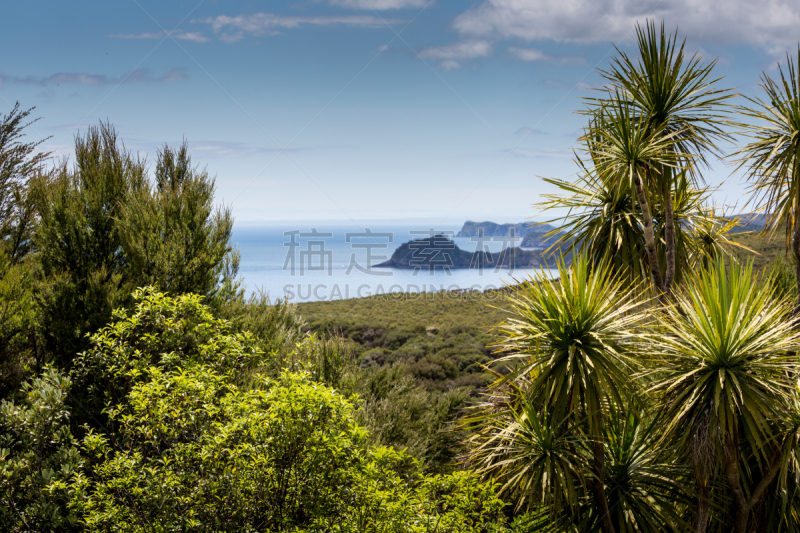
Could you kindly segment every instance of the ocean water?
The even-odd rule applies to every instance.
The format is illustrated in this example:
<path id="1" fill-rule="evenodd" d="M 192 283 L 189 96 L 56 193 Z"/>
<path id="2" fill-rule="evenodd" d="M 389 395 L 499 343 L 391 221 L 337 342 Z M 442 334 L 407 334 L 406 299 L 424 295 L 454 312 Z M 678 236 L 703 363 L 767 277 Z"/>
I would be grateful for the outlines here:
<path id="1" fill-rule="evenodd" d="M 407 269 L 373 268 L 376 264 L 386 261 L 400 245 L 411 240 L 429 236 L 432 228 L 421 226 L 362 225 L 362 229 L 351 226 L 287 224 L 286 227 L 266 226 L 236 226 L 233 232 L 233 241 L 241 253 L 240 274 L 249 293 L 261 290 L 269 294 L 271 299 L 284 298 L 295 303 L 299 302 L 342 299 L 400 292 L 425 293 L 463 289 L 484 290 L 497 288 L 531 276 L 531 269 L 441 269 L 416 271 Z M 504 242 L 497 240 L 481 242 L 468 238 L 454 238 L 460 227 L 443 226 L 433 228 L 434 234 L 447 233 L 459 248 L 473 253 L 481 246 L 494 253 L 502 250 Z"/>

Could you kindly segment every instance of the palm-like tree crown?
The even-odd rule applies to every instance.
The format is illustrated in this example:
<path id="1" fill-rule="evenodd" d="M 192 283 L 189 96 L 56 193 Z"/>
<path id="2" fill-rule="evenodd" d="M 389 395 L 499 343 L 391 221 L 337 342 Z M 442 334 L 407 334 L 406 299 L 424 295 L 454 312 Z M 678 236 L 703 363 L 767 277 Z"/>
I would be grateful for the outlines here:
<path id="1" fill-rule="evenodd" d="M 561 420 L 568 416 L 586 417 L 592 432 L 600 432 L 601 404 L 607 397 L 619 401 L 625 394 L 631 371 L 636 365 L 635 349 L 638 340 L 633 330 L 644 320 L 639 303 L 627 283 L 614 278 L 608 265 L 592 266 L 585 254 L 578 254 L 570 267 L 561 259 L 558 264 L 559 280 L 552 280 L 540 275 L 525 284 L 519 292 L 509 299 L 515 316 L 499 327 L 506 339 L 498 345 L 501 350 L 511 354 L 500 360 L 517 365 L 505 379 L 512 379 L 520 375 L 534 375 L 529 392 L 534 403 L 548 407 L 555 419 Z"/>
<path id="2" fill-rule="evenodd" d="M 663 22 L 658 32 L 653 21 L 649 21 L 644 28 L 637 26 L 637 36 L 639 56 L 635 61 L 617 47 L 618 56 L 612 59 L 610 69 L 600 71 L 600 75 L 608 82 L 607 90 L 609 97 L 589 100 L 592 114 L 608 100 L 614 100 L 619 93 L 633 108 L 633 113 L 644 123 L 646 132 L 662 131 L 662 136 L 670 138 L 671 151 L 680 155 L 681 167 L 696 169 L 698 161 L 705 162 L 708 154 L 718 152 L 717 141 L 729 137 L 724 128 L 729 122 L 725 114 L 728 99 L 734 95 L 728 90 L 714 88 L 719 79 L 712 76 L 716 60 L 704 65 L 698 53 L 688 58 L 684 50 L 685 41 L 677 47 L 677 33 L 673 36 L 666 35 Z"/>
<path id="3" fill-rule="evenodd" d="M 693 432 L 702 429 L 712 432 L 708 437 L 719 439 L 740 435 L 759 443 L 769 438 L 768 421 L 780 417 L 788 386 L 783 374 L 794 371 L 795 362 L 788 354 L 797 348 L 799 337 L 790 318 L 791 302 L 774 299 L 771 284 L 761 282 L 753 275 L 752 268 L 733 264 L 728 268 L 720 257 L 709 271 L 700 270 L 689 277 L 685 288 L 676 295 L 676 303 L 664 309 L 663 333 L 653 337 L 654 351 L 659 357 L 652 361 L 656 378 L 652 391 L 662 393 L 669 422 L 665 432 L 674 433 L 684 445 Z"/>

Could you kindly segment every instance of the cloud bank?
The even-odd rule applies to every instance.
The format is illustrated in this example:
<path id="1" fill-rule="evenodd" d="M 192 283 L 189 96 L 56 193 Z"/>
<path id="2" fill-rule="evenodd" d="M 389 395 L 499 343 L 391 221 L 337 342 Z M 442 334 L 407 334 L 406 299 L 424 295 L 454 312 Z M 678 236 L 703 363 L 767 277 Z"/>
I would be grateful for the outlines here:
<path id="1" fill-rule="evenodd" d="M 448 70 L 460 67 L 463 60 L 489 57 L 493 51 L 493 43 L 485 40 L 470 40 L 466 41 L 451 43 L 445 45 L 425 48 L 419 52 L 420 57 L 434 59 L 440 61 L 440 67 Z"/>
<path id="2" fill-rule="evenodd" d="M 373 28 L 402 23 L 402 20 L 363 15 L 337 16 L 316 16 L 308 17 L 282 16 L 269 13 L 256 13 L 248 15 L 228 16 L 223 15 L 194 21 L 209 24 L 213 32 L 219 35 L 222 40 L 228 42 L 236 42 L 240 40 L 246 35 L 272 35 L 279 34 L 282 29 L 294 29 L 305 25 L 318 26 L 331 26 L 368 27 Z"/>
<path id="3" fill-rule="evenodd" d="M 160 76 L 153 76 L 148 69 L 136 69 L 126 76 L 116 77 L 110 77 L 105 75 L 82 72 L 63 72 L 44 77 L 38 77 L 30 76 L 24 77 L 6 76 L 0 75 L 0 86 L 6 83 L 33 84 L 45 86 L 51 86 L 65 84 L 73 84 L 93 86 L 142 83 L 168 83 L 183 80 L 188 77 L 186 69 L 181 67 L 172 69 Z"/>
<path id="4" fill-rule="evenodd" d="M 507 50 L 522 61 L 531 62 L 546 62 L 567 65 L 587 65 L 586 61 L 583 57 L 562 55 L 551 55 L 537 49 L 511 47 Z"/>
<path id="5" fill-rule="evenodd" d="M 430 0 L 330 0 L 330 4 L 339 7 L 352 9 L 375 10 L 386 10 L 410 8 L 423 8 L 430 3 Z"/>
<path id="6" fill-rule="evenodd" d="M 721 44 L 744 43 L 760 46 L 770 51 L 796 45 L 800 23 L 800 11 L 795 0 L 560 0 L 486 0 L 458 16 L 454 22 L 454 29 L 467 38 L 516 38 L 528 41 L 548 40 L 586 44 L 627 40 L 632 37 L 635 24 L 649 19 L 664 20 L 667 28 L 673 30 L 678 27 L 681 35 L 687 35 L 694 39 Z"/>
<path id="7" fill-rule="evenodd" d="M 171 37 L 175 39 L 189 41 L 197 43 L 204 43 L 209 41 L 209 38 L 198 32 L 187 32 L 175 31 L 170 34 Z M 118 34 L 108 35 L 112 38 L 127 39 L 162 39 L 168 36 L 166 32 L 158 32 L 156 33 L 124 34 Z"/>

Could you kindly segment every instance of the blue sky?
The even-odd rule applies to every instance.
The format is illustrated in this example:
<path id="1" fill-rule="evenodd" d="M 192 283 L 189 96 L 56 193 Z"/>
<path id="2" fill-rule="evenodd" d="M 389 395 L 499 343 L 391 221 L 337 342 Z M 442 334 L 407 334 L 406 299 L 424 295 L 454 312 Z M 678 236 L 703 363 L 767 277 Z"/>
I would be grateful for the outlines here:
<path id="1" fill-rule="evenodd" d="M 757 94 L 760 72 L 775 73 L 776 62 L 797 46 L 800 11 L 795 0 L 476 0 L 471 3 L 417 0 L 186 1 L 121 0 L 69 2 L 17 2 L 4 5 L 5 28 L 0 37 L 5 52 L 0 61 L 0 111 L 7 112 L 16 100 L 24 107 L 37 106 L 31 136 L 49 137 L 46 146 L 60 156 L 69 156 L 75 134 L 102 119 L 114 123 L 129 149 L 153 156 L 158 146 L 187 139 L 195 161 L 217 177 L 218 201 L 231 205 L 239 223 L 294 221 L 422 219 L 441 224 L 459 224 L 467 219 L 516 222 L 536 214 L 531 207 L 547 189 L 537 176 L 568 177 L 576 170 L 570 154 L 583 119 L 574 112 L 599 81 L 595 68 L 607 66 L 614 44 L 629 50 L 636 22 L 654 18 L 688 39 L 689 49 L 720 60 L 717 69 L 723 84 L 747 95 Z M 707 180 L 719 188 L 715 201 L 742 204 L 744 186 L 724 163 L 716 163 Z"/>

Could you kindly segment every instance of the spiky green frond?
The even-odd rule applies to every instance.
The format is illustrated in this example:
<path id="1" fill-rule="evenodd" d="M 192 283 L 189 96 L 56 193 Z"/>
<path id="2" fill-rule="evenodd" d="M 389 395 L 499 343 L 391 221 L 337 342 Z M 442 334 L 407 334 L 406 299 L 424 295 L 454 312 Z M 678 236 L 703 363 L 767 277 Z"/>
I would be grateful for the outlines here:
<path id="1" fill-rule="evenodd" d="M 620 405 L 610 404 L 604 435 L 606 454 L 606 481 L 609 503 L 618 533 L 654 533 L 666 531 L 677 531 L 687 527 L 680 515 L 680 510 L 691 503 L 691 493 L 685 485 L 686 468 L 677 461 L 670 448 L 657 445 L 663 420 L 658 415 L 630 400 Z"/>
<path id="2" fill-rule="evenodd" d="M 638 113 L 635 105 L 618 92 L 600 102 L 595 115 L 582 139 L 585 143 L 585 150 L 590 154 L 594 164 L 594 169 L 602 178 L 618 187 L 632 188 L 636 178 L 640 179 L 642 183 L 658 189 L 665 169 L 678 168 L 687 160 L 691 160 L 692 153 L 678 151 L 675 144 L 682 131 L 668 131 L 666 125 L 649 123 L 647 117 Z"/>
<path id="3" fill-rule="evenodd" d="M 708 432 L 710 438 L 718 441 L 728 435 L 739 435 L 753 443 L 753 450 L 762 450 L 773 436 L 768 423 L 781 416 L 783 401 L 788 391 L 784 373 L 793 371 L 795 365 L 790 353 L 797 350 L 800 338 L 790 319 L 792 307 L 790 301 L 774 299 L 772 286 L 753 275 L 752 266 L 728 265 L 719 257 L 710 270 L 698 270 L 688 277 L 686 286 L 675 295 L 675 304 L 664 309 L 660 325 L 664 332 L 651 338 L 654 356 L 651 362 L 656 380 L 651 391 L 662 395 L 667 418 L 665 432 L 686 447 L 691 436 L 702 430 Z"/>
<path id="4" fill-rule="evenodd" d="M 578 254 L 568 266 L 563 259 L 558 262 L 559 279 L 552 280 L 539 273 L 508 298 L 514 316 L 498 328 L 505 339 L 498 344 L 499 349 L 510 354 L 500 360 L 515 366 L 515 370 L 506 377 L 509 381 L 522 374 L 535 376 L 529 388 L 532 401 L 551 410 L 552 416 L 560 420 L 568 416 L 586 417 L 592 434 L 599 435 L 602 403 L 607 398 L 618 402 L 631 387 L 630 376 L 637 363 L 634 353 L 638 344 L 634 329 L 645 320 L 635 293 L 627 283 L 614 277 L 607 263 L 593 267 L 585 254 Z"/>
<path id="5" fill-rule="evenodd" d="M 501 482 L 500 494 L 516 502 L 516 510 L 541 507 L 554 510 L 567 510 L 574 513 L 585 492 L 582 470 L 585 459 L 577 451 L 580 436 L 576 434 L 575 429 L 549 416 L 546 410 L 538 409 L 526 397 L 517 405 L 507 405 L 507 409 L 496 412 L 481 420 L 479 432 L 472 439 L 475 446 L 471 453 L 471 461 L 478 467 L 479 471 Z"/>
<path id="6" fill-rule="evenodd" d="M 559 226 L 544 236 L 555 239 L 546 252 L 558 250 L 574 253 L 581 251 L 587 254 L 593 264 L 608 262 L 616 275 L 626 277 L 632 281 L 643 281 L 649 278 L 641 216 L 630 188 L 614 186 L 592 171 L 578 158 L 583 170 L 574 182 L 543 178 L 546 182 L 556 186 L 563 193 L 544 195 L 544 200 L 536 205 L 539 209 L 566 211 L 564 217 L 543 221 Z M 681 172 L 674 183 L 672 192 L 675 223 L 676 257 L 681 272 L 708 264 L 719 252 L 732 258 L 735 249 L 744 247 L 730 238 L 730 231 L 738 225 L 738 219 L 730 220 L 717 213 L 714 207 L 708 205 L 709 192 L 705 189 L 697 189 L 692 186 L 685 172 Z M 664 207 L 658 195 L 650 194 L 657 238 L 660 245 L 660 262 L 664 267 Z"/>
<path id="7" fill-rule="evenodd" d="M 742 131 L 753 140 L 736 153 L 740 167 L 746 169 L 756 207 L 765 209 L 767 216 L 767 228 L 771 233 L 782 226 L 786 228 L 787 241 L 800 211 L 800 72 L 791 57 L 787 56 L 786 70 L 779 64 L 780 82 L 763 73 L 761 86 L 766 98 L 748 98 L 751 105 L 737 108 L 742 114 L 756 120 L 755 124 L 748 125 Z M 800 66 L 800 48 L 798 48 L 798 66 Z"/>
<path id="8" fill-rule="evenodd" d="M 727 101 L 735 95 L 730 90 L 715 88 L 720 79 L 712 76 L 716 60 L 704 65 L 702 55 L 696 54 L 689 57 L 685 51 L 685 40 L 678 46 L 677 32 L 673 35 L 667 35 L 663 21 L 659 32 L 652 20 L 644 26 L 636 26 L 639 57 L 633 58 L 618 48 L 609 70 L 600 70 L 600 74 L 607 82 L 608 98 L 590 99 L 590 106 L 602 105 L 603 100 L 613 99 L 620 93 L 632 105 L 634 115 L 645 124 L 647 131 L 662 130 L 664 135 L 670 137 L 673 144 L 672 151 L 680 155 L 680 167 L 690 169 L 690 175 L 694 180 L 698 163 L 706 163 L 708 154 L 718 152 L 717 142 L 730 136 L 724 131 L 729 122 L 726 112 L 728 105 Z"/>

